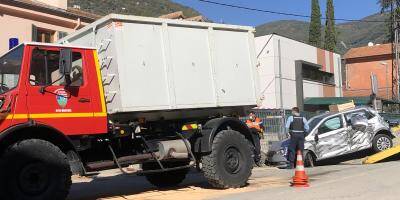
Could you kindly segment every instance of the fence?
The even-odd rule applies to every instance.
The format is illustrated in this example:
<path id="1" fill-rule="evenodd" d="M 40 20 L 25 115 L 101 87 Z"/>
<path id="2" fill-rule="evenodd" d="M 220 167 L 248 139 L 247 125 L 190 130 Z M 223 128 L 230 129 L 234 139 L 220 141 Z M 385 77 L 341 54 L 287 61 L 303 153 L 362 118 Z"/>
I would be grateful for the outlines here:
<path id="1" fill-rule="evenodd" d="M 285 128 L 285 124 L 288 117 L 292 115 L 291 110 L 277 109 L 257 109 L 253 110 L 257 117 L 258 117 L 262 120 L 264 128 L 264 137 L 261 141 L 262 152 L 267 153 L 269 145 L 273 142 L 277 141 L 281 141 L 287 138 L 287 136 Z M 301 112 L 302 116 L 306 117 L 306 119 L 309 119 L 318 113 L 306 112 Z M 244 121 L 248 119 L 244 116 L 242 119 Z"/>

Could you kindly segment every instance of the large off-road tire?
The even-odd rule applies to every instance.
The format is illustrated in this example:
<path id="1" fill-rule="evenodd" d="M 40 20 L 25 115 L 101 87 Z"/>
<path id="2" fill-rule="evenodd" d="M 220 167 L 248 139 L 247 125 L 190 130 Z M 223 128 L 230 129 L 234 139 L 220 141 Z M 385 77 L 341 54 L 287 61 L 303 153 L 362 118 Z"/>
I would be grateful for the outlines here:
<path id="1" fill-rule="evenodd" d="M 307 150 L 305 150 L 303 154 L 304 155 L 303 159 L 304 157 L 304 166 L 310 168 L 311 168 L 315 166 L 315 161 L 316 163 L 314 155 L 312 154 L 313 153 Z"/>
<path id="2" fill-rule="evenodd" d="M 67 156 L 56 146 L 46 141 L 35 139 L 29 139 L 17 143 L 8 148 L 2 156 L 0 160 L 0 190 L 3 196 L 1 199 L 14 200 L 64 200 L 68 194 L 71 184 L 71 174 L 70 167 L 68 163 Z"/>
<path id="3" fill-rule="evenodd" d="M 393 142 L 391 138 L 388 135 L 384 134 L 377 134 L 373 139 L 372 144 L 374 152 L 380 152 L 382 151 L 390 148 L 393 147 Z"/>
<path id="4" fill-rule="evenodd" d="M 84 176 L 86 172 L 82 162 L 81 162 L 80 158 L 76 152 L 74 151 L 68 151 L 66 154 L 68 161 L 70 166 L 71 172 L 73 175 L 77 175 Z"/>
<path id="5" fill-rule="evenodd" d="M 216 188 L 236 188 L 245 186 L 251 174 L 253 166 L 254 160 L 252 155 L 253 153 L 246 138 L 239 132 L 231 130 L 225 130 L 218 133 L 215 137 L 212 144 L 212 152 L 208 155 L 202 157 L 202 170 L 209 183 Z"/>
<path id="6" fill-rule="evenodd" d="M 179 185 L 185 179 L 188 172 L 189 172 L 189 168 L 184 168 L 186 169 L 182 169 L 164 172 L 156 173 L 150 173 L 146 174 L 146 172 L 144 175 L 149 182 L 153 185 L 159 188 L 173 187 Z M 152 163 L 144 163 L 142 166 L 142 170 L 143 168 L 144 172 L 147 170 L 153 170 L 160 169 L 159 165 L 155 162 L 150 162 Z M 162 163 L 165 168 L 177 167 L 187 165 L 189 164 L 186 162 L 184 162 L 164 163 L 166 162 Z"/>

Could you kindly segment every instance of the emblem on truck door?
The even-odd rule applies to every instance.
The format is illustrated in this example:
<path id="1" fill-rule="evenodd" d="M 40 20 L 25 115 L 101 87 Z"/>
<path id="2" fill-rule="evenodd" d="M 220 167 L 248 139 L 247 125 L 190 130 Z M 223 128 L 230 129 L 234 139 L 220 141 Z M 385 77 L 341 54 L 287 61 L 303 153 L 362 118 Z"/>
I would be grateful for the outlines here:
<path id="1" fill-rule="evenodd" d="M 55 90 L 56 98 L 58 104 L 61 108 L 65 108 L 68 102 L 68 92 L 61 88 L 62 89 L 59 89 Z"/>

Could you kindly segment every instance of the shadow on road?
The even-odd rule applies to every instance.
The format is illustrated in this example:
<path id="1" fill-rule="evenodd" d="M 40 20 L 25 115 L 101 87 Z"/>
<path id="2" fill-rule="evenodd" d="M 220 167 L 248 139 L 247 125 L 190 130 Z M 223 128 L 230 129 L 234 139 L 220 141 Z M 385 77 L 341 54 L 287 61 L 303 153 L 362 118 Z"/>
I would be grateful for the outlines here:
<path id="1" fill-rule="evenodd" d="M 146 193 L 149 192 L 160 192 L 174 190 L 181 190 L 185 189 L 189 190 L 194 187 L 198 188 L 207 189 L 216 189 L 209 185 L 208 183 L 201 173 L 191 172 L 183 183 L 177 187 L 161 189 L 157 188 L 148 183 L 144 176 L 136 176 L 118 175 L 110 177 L 98 178 L 94 178 L 87 182 L 83 182 L 73 183 L 70 194 L 67 200 L 90 200 L 102 198 L 113 197 L 121 197 L 126 196 Z"/>
<path id="2" fill-rule="evenodd" d="M 320 166 L 333 165 L 341 164 L 339 165 L 358 165 L 362 164 L 362 160 L 367 157 L 372 155 L 375 153 L 371 150 L 362 150 L 364 151 L 356 152 L 351 154 L 345 155 L 338 157 L 330 159 L 323 160 L 318 162 L 319 167 Z M 384 162 L 395 161 L 400 160 L 400 154 L 397 154 L 381 161 L 379 162 Z"/>
<path id="3" fill-rule="evenodd" d="M 333 158 L 320 161 L 318 163 L 319 166 L 334 165 L 340 164 L 343 165 L 360 165 L 362 161 L 360 160 L 362 159 L 373 154 L 372 150 L 368 150 L 370 149 L 366 150 L 365 150 L 349 154 Z"/>

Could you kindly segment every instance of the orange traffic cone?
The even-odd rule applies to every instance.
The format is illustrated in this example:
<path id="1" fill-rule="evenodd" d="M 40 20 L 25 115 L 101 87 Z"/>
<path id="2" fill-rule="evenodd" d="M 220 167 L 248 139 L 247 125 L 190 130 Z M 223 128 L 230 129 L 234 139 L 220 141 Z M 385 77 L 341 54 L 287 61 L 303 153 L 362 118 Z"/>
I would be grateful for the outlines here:
<path id="1" fill-rule="evenodd" d="M 297 160 L 296 165 L 295 176 L 293 177 L 293 181 L 291 186 L 296 187 L 309 187 L 308 181 L 308 177 L 305 172 L 304 164 L 301 151 L 297 151 Z"/>

